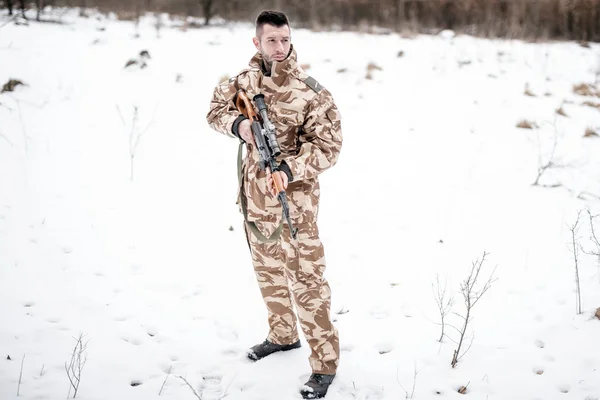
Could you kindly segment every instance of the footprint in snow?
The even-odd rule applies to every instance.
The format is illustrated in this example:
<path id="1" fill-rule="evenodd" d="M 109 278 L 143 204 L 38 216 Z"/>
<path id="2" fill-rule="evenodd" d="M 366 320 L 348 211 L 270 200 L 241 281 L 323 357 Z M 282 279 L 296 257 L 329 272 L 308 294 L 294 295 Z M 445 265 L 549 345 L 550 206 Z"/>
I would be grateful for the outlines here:
<path id="1" fill-rule="evenodd" d="M 387 310 L 381 309 L 374 309 L 370 311 L 370 314 L 373 318 L 378 319 L 383 319 L 388 317 L 389 316 L 389 312 Z"/>
<path id="2" fill-rule="evenodd" d="M 130 317 L 129 315 L 123 314 L 122 315 L 118 315 L 113 318 L 115 320 L 113 321 L 122 322 L 127 321 Z"/>
<path id="3" fill-rule="evenodd" d="M 49 398 L 51 397 L 46 394 L 37 394 L 32 397 L 33 400 L 42 400 L 51 399 Z"/>
<path id="4" fill-rule="evenodd" d="M 146 332 L 149 337 L 155 337 L 157 334 L 157 329 L 153 327 L 146 327 Z"/>
<path id="5" fill-rule="evenodd" d="M 393 344 L 389 342 L 380 342 L 382 343 L 378 343 L 375 347 L 379 354 L 383 355 L 384 354 L 390 353 L 394 348 Z"/>
<path id="6" fill-rule="evenodd" d="M 137 275 L 142 268 L 142 266 L 138 264 L 132 264 L 130 267 L 130 269 L 133 275 Z"/>
<path id="7" fill-rule="evenodd" d="M 183 295 L 182 298 L 184 300 L 188 300 L 193 298 L 194 297 L 201 295 L 203 292 L 200 288 L 198 288 L 196 289 L 190 293 Z"/>
<path id="8" fill-rule="evenodd" d="M 535 343 L 536 347 L 540 348 L 544 348 L 545 347 L 545 343 L 541 340 L 536 340 Z"/>
<path id="9" fill-rule="evenodd" d="M 138 346 L 142 344 L 142 342 L 140 339 L 132 337 L 121 337 L 121 339 L 133 345 Z"/>
<path id="10" fill-rule="evenodd" d="M 226 341 L 234 342 L 238 340 L 239 336 L 235 329 L 232 328 L 221 324 L 215 321 L 215 325 L 217 330 L 217 336 L 221 339 L 225 340 Z"/>
<path id="11" fill-rule="evenodd" d="M 546 355 L 545 354 L 544 359 L 549 362 L 554 362 L 555 360 L 556 359 L 552 356 L 550 355 Z"/>
<path id="12" fill-rule="evenodd" d="M 221 399 L 222 397 L 222 387 L 221 389 L 222 376 L 218 375 L 208 375 L 203 377 L 202 388 L 202 397 L 204 400 Z"/>
<path id="13" fill-rule="evenodd" d="M 568 385 L 560 385 L 559 384 L 558 389 L 561 393 L 569 393 L 570 389 L 570 386 Z"/>
<path id="14" fill-rule="evenodd" d="M 536 366 L 532 368 L 533 372 L 537 375 L 542 375 L 544 373 L 544 369 L 543 368 L 539 366 Z"/>
<path id="15" fill-rule="evenodd" d="M 164 363 L 160 363 L 158 366 L 159 370 L 165 374 L 169 374 L 173 373 L 173 365 L 169 363 L 169 364 Z"/>
<path id="16" fill-rule="evenodd" d="M 340 351 L 343 352 L 350 352 L 354 350 L 355 346 L 351 344 L 348 344 L 340 346 Z"/>
<path id="17" fill-rule="evenodd" d="M 238 357 L 243 354 L 245 358 L 245 355 L 247 350 L 242 350 L 238 348 L 228 348 L 230 349 L 226 349 L 221 353 L 224 355 L 228 357 L 234 357 L 234 358 Z"/>
<path id="18" fill-rule="evenodd" d="M 242 392 L 247 391 L 253 387 L 254 387 L 254 382 L 246 381 L 244 382 L 237 382 L 237 385 L 234 381 L 233 385 L 238 389 Z M 238 378 L 235 380 L 239 380 L 239 376 Z"/>
<path id="19" fill-rule="evenodd" d="M 383 398 L 383 393 L 382 389 L 374 386 L 356 386 L 353 381 L 351 386 L 344 382 L 340 382 L 338 388 L 336 392 L 345 398 L 360 399 L 378 400 Z M 334 381 L 330 390 L 336 390 L 336 381 Z"/>
<path id="20" fill-rule="evenodd" d="M 534 320 L 537 322 L 543 322 L 544 318 L 543 316 L 538 314 L 538 316 L 537 314 L 534 318 Z"/>

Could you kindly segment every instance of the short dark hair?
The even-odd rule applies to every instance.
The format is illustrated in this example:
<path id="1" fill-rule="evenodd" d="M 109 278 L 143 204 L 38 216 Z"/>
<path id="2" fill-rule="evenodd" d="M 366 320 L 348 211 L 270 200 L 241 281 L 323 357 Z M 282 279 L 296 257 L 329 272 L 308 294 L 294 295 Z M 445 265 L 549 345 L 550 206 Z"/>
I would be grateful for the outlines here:
<path id="1" fill-rule="evenodd" d="M 258 38 L 259 33 L 263 25 L 268 24 L 272 25 L 278 28 L 286 25 L 289 26 L 289 22 L 287 17 L 284 13 L 276 11 L 271 11 L 267 10 L 260 13 L 256 19 L 256 33 Z"/>

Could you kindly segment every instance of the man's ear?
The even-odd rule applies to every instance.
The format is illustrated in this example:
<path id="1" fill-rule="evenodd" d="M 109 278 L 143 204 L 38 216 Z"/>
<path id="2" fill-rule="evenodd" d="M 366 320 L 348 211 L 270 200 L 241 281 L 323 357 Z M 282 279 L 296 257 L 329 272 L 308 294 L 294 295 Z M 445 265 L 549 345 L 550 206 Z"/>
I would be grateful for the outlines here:
<path id="1" fill-rule="evenodd" d="M 260 50 L 260 43 L 258 38 L 257 37 L 253 37 L 253 39 L 252 39 L 255 46 L 257 50 Z"/>

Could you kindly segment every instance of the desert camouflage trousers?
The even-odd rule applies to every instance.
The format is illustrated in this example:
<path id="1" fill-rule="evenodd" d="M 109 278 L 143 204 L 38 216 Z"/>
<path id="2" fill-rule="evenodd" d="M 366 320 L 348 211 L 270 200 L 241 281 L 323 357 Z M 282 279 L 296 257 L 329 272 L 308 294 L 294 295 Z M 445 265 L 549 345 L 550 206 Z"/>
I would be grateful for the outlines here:
<path id="1" fill-rule="evenodd" d="M 339 341 L 338 332 L 331 322 L 330 313 L 331 292 L 328 282 L 324 277 L 325 263 L 324 250 L 314 224 L 303 224 L 299 227 L 298 238 L 293 240 L 286 223 L 280 238 L 275 242 L 260 242 L 246 226 L 246 233 L 251 251 L 253 263 L 260 290 L 268 311 L 268 321 L 270 329 L 268 340 L 276 344 L 291 344 L 298 340 L 297 322 L 298 318 L 304 335 L 311 349 L 309 360 L 313 373 L 332 374 L 336 372 L 339 361 Z M 256 222 L 257 226 L 262 233 L 268 235 L 278 227 L 274 224 Z M 297 317 L 293 309 L 293 303 L 296 307 Z"/>

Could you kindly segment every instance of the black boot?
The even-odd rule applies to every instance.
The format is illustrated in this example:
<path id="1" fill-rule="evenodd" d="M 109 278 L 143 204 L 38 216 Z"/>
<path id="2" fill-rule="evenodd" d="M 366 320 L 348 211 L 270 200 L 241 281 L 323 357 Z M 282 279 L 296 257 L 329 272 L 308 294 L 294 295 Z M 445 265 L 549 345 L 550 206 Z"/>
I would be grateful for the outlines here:
<path id="1" fill-rule="evenodd" d="M 294 343 L 286 345 L 279 345 L 265 340 L 264 342 L 251 347 L 247 354 L 247 355 L 250 360 L 257 361 L 273 353 L 281 351 L 286 351 L 294 349 L 301 347 L 300 339 Z"/>
<path id="2" fill-rule="evenodd" d="M 335 378 L 335 374 L 331 375 L 321 374 L 312 374 L 309 379 L 304 385 L 300 391 L 303 399 L 316 399 L 325 397 L 327 393 L 329 387 Z"/>

